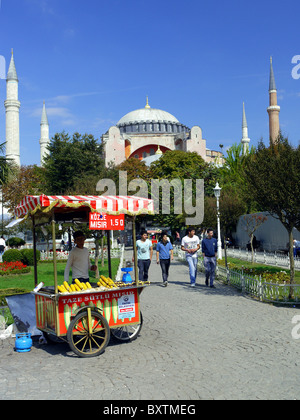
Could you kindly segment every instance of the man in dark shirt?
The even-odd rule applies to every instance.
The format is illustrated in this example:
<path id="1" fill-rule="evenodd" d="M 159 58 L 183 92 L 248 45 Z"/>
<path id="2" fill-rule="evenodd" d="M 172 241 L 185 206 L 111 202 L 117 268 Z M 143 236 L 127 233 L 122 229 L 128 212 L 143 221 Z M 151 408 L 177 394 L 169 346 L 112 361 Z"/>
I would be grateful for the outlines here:
<path id="1" fill-rule="evenodd" d="M 205 275 L 206 281 L 205 279 L 205 283 L 208 287 L 208 281 L 210 278 L 210 286 L 211 288 L 215 288 L 214 284 L 213 284 L 215 276 L 216 263 L 217 251 L 217 241 L 213 236 L 213 229 L 208 229 L 207 232 L 207 238 L 203 239 L 202 242 L 202 252 L 204 259 Z"/>

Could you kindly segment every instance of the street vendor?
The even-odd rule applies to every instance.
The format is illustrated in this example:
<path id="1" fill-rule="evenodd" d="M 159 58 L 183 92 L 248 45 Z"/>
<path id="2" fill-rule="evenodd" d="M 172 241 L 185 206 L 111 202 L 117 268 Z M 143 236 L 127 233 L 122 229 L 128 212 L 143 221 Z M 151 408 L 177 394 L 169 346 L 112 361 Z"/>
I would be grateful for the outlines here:
<path id="1" fill-rule="evenodd" d="M 96 271 L 96 265 L 92 265 L 90 259 L 89 254 L 89 250 L 83 246 L 86 238 L 82 231 L 76 231 L 73 235 L 75 246 L 70 252 L 64 273 L 64 280 L 68 283 L 69 279 L 70 268 L 72 268 L 72 283 L 74 283 L 76 278 L 81 282 L 89 282 L 89 270 Z"/>

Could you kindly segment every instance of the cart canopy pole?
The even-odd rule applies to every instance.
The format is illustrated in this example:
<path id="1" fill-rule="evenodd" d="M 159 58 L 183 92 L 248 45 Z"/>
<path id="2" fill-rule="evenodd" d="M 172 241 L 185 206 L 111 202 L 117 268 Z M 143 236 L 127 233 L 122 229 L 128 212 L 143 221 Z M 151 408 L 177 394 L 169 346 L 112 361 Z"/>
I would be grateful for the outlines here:
<path id="1" fill-rule="evenodd" d="M 111 262 L 111 253 L 110 249 L 111 251 L 110 242 L 110 231 L 108 230 L 106 231 L 107 241 L 107 249 L 108 261 L 109 277 L 110 278 L 112 279 L 112 275 Z"/>
<path id="2" fill-rule="evenodd" d="M 38 283 L 37 274 L 37 266 L 36 249 L 36 237 L 35 222 L 34 215 L 31 216 L 32 220 L 32 224 L 33 242 L 33 253 L 34 271 L 34 283 L 36 287 Z"/>
<path id="3" fill-rule="evenodd" d="M 136 217 L 134 215 L 133 218 L 132 223 L 133 241 L 133 247 L 134 263 L 135 271 L 134 269 L 135 279 L 135 284 L 138 285 L 138 267 L 137 256 L 136 239 L 136 228 L 135 221 Z"/>
<path id="4" fill-rule="evenodd" d="M 55 294 L 59 293 L 58 292 L 57 272 L 57 265 L 56 246 L 56 242 L 55 227 L 55 223 L 54 212 L 52 215 L 52 235 L 53 261 L 54 274 L 54 278 Z"/>

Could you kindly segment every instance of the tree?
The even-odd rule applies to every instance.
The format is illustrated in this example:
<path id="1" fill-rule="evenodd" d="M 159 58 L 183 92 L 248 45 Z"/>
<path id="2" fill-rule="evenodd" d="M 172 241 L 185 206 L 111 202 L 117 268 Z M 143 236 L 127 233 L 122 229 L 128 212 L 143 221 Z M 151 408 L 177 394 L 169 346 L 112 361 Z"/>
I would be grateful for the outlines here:
<path id="1" fill-rule="evenodd" d="M 241 197 L 234 188 L 221 191 L 220 202 L 220 217 L 221 233 L 223 238 L 228 236 L 232 238 L 232 232 L 236 230 L 236 226 L 240 216 L 246 212 L 246 206 Z M 205 196 L 204 206 L 205 210 L 204 214 L 203 227 L 208 228 L 213 228 L 216 232 L 217 226 L 217 213 L 216 198 L 209 196 Z"/>
<path id="2" fill-rule="evenodd" d="M 3 201 L 6 206 L 12 213 L 14 209 L 26 195 L 39 195 L 43 193 L 44 185 L 44 178 L 43 174 L 44 170 L 36 165 L 24 165 L 19 168 L 15 168 L 11 171 L 7 181 L 3 186 Z"/>
<path id="3" fill-rule="evenodd" d="M 237 144 L 235 143 L 231 148 L 227 150 L 227 155 L 225 158 L 225 162 L 222 168 L 220 168 L 220 177 L 219 181 L 222 188 L 222 195 L 226 192 L 230 194 L 234 193 L 234 195 L 239 197 L 239 199 L 243 201 L 246 207 L 246 211 L 250 213 L 258 210 L 248 189 L 244 178 L 244 174 L 243 169 L 245 165 L 248 158 L 254 153 L 255 149 L 256 148 L 252 147 L 245 156 L 243 153 L 243 146 L 241 143 Z"/>
<path id="4" fill-rule="evenodd" d="M 251 262 L 253 263 L 254 261 L 254 255 L 253 240 L 255 231 L 257 230 L 259 226 L 267 220 L 267 217 L 262 215 L 263 214 L 249 214 L 251 215 L 246 215 L 244 216 L 242 221 L 244 228 L 246 231 L 250 239 L 250 244 L 251 248 L 252 258 Z"/>
<path id="5" fill-rule="evenodd" d="M 5 142 L 1 144 L 0 145 L 0 184 L 3 185 L 7 180 L 10 174 L 14 167 L 15 166 L 13 162 L 5 157 Z"/>
<path id="6" fill-rule="evenodd" d="M 288 139 L 280 135 L 277 142 L 266 147 L 262 141 L 259 144 L 256 152 L 247 159 L 244 169 L 245 181 L 254 199 L 262 210 L 267 211 L 274 217 L 280 220 L 288 232 L 289 240 L 290 276 L 290 282 L 293 283 L 295 271 L 294 267 L 293 246 L 293 228 L 300 225 L 300 145 L 296 148 L 289 144 Z"/>
<path id="7" fill-rule="evenodd" d="M 209 188 L 213 188 L 216 180 L 214 167 L 205 162 L 202 157 L 195 152 L 187 152 L 176 150 L 174 151 L 166 151 L 158 161 L 151 164 L 150 169 L 150 176 L 152 180 L 166 180 L 170 181 L 175 180 L 180 180 L 181 184 L 181 190 L 175 192 L 175 188 L 171 189 L 170 198 L 170 214 L 157 214 L 153 219 L 162 226 L 167 226 L 177 230 L 180 225 L 184 225 L 187 216 L 193 216 L 186 212 L 186 202 L 184 202 L 184 180 L 192 180 L 192 197 L 190 197 L 191 205 L 195 205 L 196 191 L 196 180 L 204 179 L 204 185 L 205 191 Z M 178 195 L 182 194 L 182 210 L 179 215 L 174 211 L 176 196 L 176 192 Z M 159 200 L 160 204 L 162 200 L 162 195 L 160 192 Z M 153 189 L 151 189 L 151 193 L 153 194 Z"/>
<path id="8" fill-rule="evenodd" d="M 93 135 L 74 133 L 72 138 L 64 132 L 55 134 L 48 147 L 49 153 L 44 159 L 45 176 L 46 186 L 46 193 L 53 195 L 63 195 L 70 191 L 74 190 L 74 186 L 84 178 L 86 181 L 89 177 L 93 178 L 102 172 L 105 167 L 102 151 L 102 145 L 97 142 Z"/>

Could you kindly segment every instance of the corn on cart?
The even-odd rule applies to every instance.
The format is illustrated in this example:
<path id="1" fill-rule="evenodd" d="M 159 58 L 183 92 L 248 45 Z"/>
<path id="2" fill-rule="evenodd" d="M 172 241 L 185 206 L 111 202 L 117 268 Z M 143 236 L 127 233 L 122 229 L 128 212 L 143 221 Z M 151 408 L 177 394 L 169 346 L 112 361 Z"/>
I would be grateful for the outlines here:
<path id="1" fill-rule="evenodd" d="M 34 257 L 34 277 L 35 287 L 38 283 L 38 277 L 36 255 L 36 227 L 51 223 L 52 227 L 54 278 L 54 286 L 48 286 L 32 292 L 35 296 L 36 316 L 37 328 L 54 341 L 58 338 L 68 342 L 71 349 L 80 357 L 92 357 L 100 355 L 105 349 L 110 339 L 110 334 L 121 341 L 133 340 L 139 334 L 143 322 L 140 307 L 140 294 L 145 286 L 138 283 L 135 219 L 138 214 L 153 214 L 153 200 L 142 198 L 126 196 L 41 196 L 26 196 L 16 208 L 15 213 L 17 218 L 30 218 L 32 222 Z M 135 259 L 134 275 L 135 279 L 133 283 L 124 287 L 108 280 L 105 288 L 105 282 L 90 283 L 83 288 L 75 291 L 70 287 L 63 290 L 58 284 L 56 251 L 55 228 L 56 223 L 73 222 L 87 223 L 93 219 L 92 229 L 100 225 L 109 233 L 107 222 L 102 215 L 109 215 L 113 216 L 124 215 L 132 219 L 133 242 L 133 250 Z M 110 240 L 107 244 L 109 271 L 111 278 L 110 249 Z M 114 222 L 119 223 L 122 230 L 121 222 Z"/>

